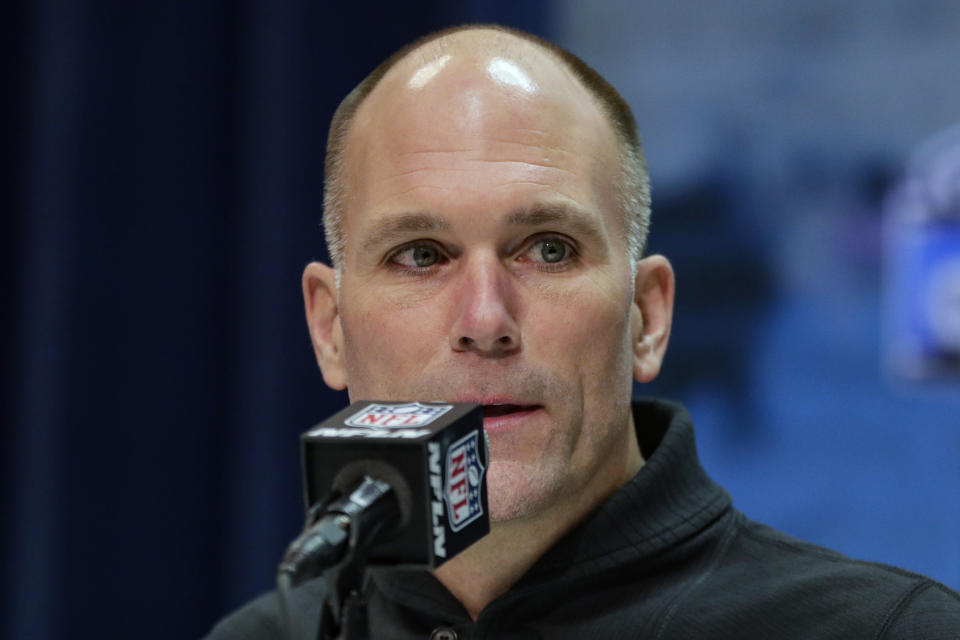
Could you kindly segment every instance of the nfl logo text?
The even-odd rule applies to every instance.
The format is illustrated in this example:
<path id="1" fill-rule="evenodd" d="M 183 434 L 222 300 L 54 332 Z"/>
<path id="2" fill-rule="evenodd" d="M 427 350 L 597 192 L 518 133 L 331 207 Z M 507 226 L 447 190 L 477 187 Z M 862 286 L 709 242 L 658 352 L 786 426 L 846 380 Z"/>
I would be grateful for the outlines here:
<path id="1" fill-rule="evenodd" d="M 481 495 L 483 474 L 485 470 L 479 455 L 479 431 L 474 431 L 450 445 L 447 453 L 446 468 L 445 499 L 448 509 L 448 522 L 453 532 L 458 532 L 483 514 L 483 509 Z"/>
<path id="2" fill-rule="evenodd" d="M 415 402 L 398 404 L 380 403 L 369 404 L 360 411 L 345 420 L 346 425 L 357 427 L 398 429 L 424 426 L 432 422 L 453 408 L 452 405 L 427 405 Z"/>

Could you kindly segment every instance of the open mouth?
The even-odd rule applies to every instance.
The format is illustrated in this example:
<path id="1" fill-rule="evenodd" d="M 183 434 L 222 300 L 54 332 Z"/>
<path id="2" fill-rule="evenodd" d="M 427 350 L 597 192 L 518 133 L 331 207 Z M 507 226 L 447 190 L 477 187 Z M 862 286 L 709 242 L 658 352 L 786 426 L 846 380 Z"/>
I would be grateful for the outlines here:
<path id="1" fill-rule="evenodd" d="M 530 412 L 538 407 L 534 405 L 497 404 L 483 405 L 482 410 L 484 418 L 500 417 L 522 412 Z"/>

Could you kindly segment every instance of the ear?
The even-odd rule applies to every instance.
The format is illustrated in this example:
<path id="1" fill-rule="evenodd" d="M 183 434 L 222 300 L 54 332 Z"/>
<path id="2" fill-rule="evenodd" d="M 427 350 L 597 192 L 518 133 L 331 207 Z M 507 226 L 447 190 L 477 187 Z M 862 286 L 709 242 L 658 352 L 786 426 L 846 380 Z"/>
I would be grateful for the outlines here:
<path id="1" fill-rule="evenodd" d="M 343 357 L 344 343 L 338 305 L 338 300 L 334 269 L 317 261 L 306 265 L 302 278 L 302 285 L 306 318 L 316 358 L 326 384 L 333 389 L 340 390 L 346 388 L 346 374 Z"/>
<path id="2" fill-rule="evenodd" d="M 633 343 L 633 370 L 635 379 L 642 383 L 650 382 L 658 375 L 667 347 L 671 327 L 675 285 L 673 269 L 668 260 L 660 255 L 653 255 L 640 260 L 637 265 L 634 282 L 634 299 L 631 315 L 631 331 Z"/>

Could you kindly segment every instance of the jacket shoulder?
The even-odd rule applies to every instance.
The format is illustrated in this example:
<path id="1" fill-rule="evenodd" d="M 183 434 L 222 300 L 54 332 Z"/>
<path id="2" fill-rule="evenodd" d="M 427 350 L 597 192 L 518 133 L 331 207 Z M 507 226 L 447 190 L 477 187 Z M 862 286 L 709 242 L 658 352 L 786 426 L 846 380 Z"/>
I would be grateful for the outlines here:
<path id="1" fill-rule="evenodd" d="M 927 579 L 920 582 L 906 594 L 896 612 L 891 617 L 879 638 L 883 640 L 917 639 L 930 640 L 957 640 L 960 636 L 960 594 L 935 581 Z"/>
<path id="2" fill-rule="evenodd" d="M 739 601 L 755 603 L 747 615 L 779 627 L 785 623 L 790 628 L 807 628 L 818 631 L 809 637 L 861 637 L 879 640 L 940 639 L 960 640 L 960 594 L 925 576 L 886 564 L 857 560 L 840 553 L 793 537 L 738 514 L 735 534 L 725 555 L 712 576 L 713 590 L 722 594 L 737 594 Z"/>

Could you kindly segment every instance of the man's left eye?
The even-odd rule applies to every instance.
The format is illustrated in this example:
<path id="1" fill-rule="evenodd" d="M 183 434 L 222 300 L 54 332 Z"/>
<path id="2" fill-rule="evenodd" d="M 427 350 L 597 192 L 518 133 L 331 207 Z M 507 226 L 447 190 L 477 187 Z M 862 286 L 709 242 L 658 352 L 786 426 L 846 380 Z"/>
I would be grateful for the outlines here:
<path id="1" fill-rule="evenodd" d="M 550 264 L 560 263 L 569 258 L 573 252 L 571 246 L 565 241 L 559 238 L 551 237 L 547 237 L 538 240 L 531 244 L 526 254 L 532 261 Z"/>

